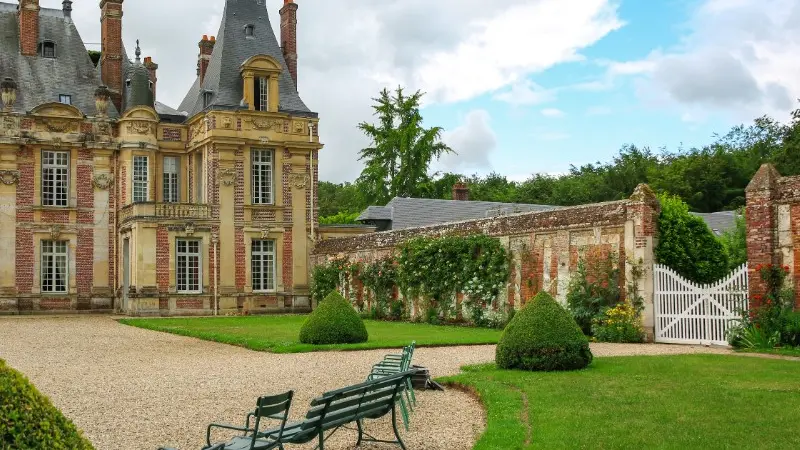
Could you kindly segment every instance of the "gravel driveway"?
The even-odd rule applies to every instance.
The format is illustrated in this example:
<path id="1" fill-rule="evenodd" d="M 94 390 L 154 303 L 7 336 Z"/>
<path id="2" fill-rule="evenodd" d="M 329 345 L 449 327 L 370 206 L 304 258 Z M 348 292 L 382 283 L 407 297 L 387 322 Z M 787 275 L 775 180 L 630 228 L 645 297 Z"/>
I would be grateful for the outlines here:
<path id="1" fill-rule="evenodd" d="M 210 422 L 240 423 L 243 413 L 253 408 L 256 396 L 295 389 L 295 398 L 290 415 L 297 420 L 303 416 L 311 399 L 325 391 L 361 382 L 372 365 L 386 354 L 386 350 L 278 355 L 120 325 L 109 317 L 0 318 L 0 357 L 22 372 L 68 416 L 82 429 L 98 450 L 144 449 L 151 450 L 166 444 L 185 450 L 198 450 L 203 443 L 206 425 Z M 445 393 L 432 391 L 417 393 L 418 406 L 411 418 L 411 430 L 403 435 L 409 449 L 468 450 L 485 427 L 485 414 L 477 400 L 457 390 L 449 389 Z M 493 361 L 494 345 L 444 348 L 420 348 L 415 352 L 414 363 L 429 368 L 434 377 L 457 373 L 461 365 Z M 595 356 L 700 352 L 722 352 L 726 350 L 684 346 L 593 344 Z M 344 430 L 325 443 L 331 449 L 353 449 L 356 433 Z M 366 429 L 380 438 L 391 438 L 391 427 L 388 420 L 367 423 Z M 286 448 L 314 448 L 309 445 Z"/>

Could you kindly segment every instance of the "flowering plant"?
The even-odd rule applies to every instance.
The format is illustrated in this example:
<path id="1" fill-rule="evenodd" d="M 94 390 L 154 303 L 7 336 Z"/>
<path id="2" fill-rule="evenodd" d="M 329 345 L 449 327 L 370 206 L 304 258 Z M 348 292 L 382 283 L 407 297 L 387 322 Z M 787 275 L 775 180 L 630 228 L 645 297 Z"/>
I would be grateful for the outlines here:
<path id="1" fill-rule="evenodd" d="M 621 302 L 614 307 L 608 309 L 600 316 L 594 319 L 592 328 L 593 334 L 596 340 L 604 342 L 635 343 L 644 341 L 644 333 L 639 314 L 636 307 L 626 302 Z"/>

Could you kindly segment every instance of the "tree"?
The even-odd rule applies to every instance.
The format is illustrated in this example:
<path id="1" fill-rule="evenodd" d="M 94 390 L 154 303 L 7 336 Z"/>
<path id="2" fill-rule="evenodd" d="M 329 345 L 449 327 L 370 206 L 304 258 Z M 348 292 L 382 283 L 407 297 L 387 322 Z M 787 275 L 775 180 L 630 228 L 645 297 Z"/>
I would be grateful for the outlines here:
<path id="1" fill-rule="evenodd" d="M 738 268 L 747 261 L 747 244 L 746 240 L 747 228 L 744 208 L 741 208 L 737 213 L 735 221 L 735 227 L 726 231 L 720 236 L 720 240 L 725 248 L 729 256 L 729 261 L 730 271 Z"/>
<path id="2" fill-rule="evenodd" d="M 430 181 L 428 170 L 430 163 L 444 154 L 453 150 L 441 141 L 442 127 L 423 128 L 423 117 L 420 112 L 420 103 L 424 94 L 419 91 L 409 96 L 405 95 L 402 87 L 397 87 L 393 97 L 387 89 L 382 90 L 373 107 L 378 118 L 378 124 L 360 123 L 359 127 L 372 141 L 372 146 L 361 150 L 359 159 L 365 161 L 365 167 L 360 176 L 358 182 L 363 187 L 365 196 L 371 204 L 385 204 L 392 198 L 399 196 L 410 197 L 419 196 L 423 191 L 424 184 Z"/>

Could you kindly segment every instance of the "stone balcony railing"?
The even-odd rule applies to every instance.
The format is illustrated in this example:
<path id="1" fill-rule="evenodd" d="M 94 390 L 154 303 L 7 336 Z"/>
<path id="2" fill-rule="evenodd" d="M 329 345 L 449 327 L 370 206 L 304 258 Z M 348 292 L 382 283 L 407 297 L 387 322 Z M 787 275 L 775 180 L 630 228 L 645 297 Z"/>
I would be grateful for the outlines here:
<path id="1" fill-rule="evenodd" d="M 136 218 L 146 219 L 155 218 L 153 219 L 182 220 L 190 219 L 195 220 L 211 219 L 211 209 L 209 205 L 203 204 L 177 203 L 135 203 L 124 207 L 119 212 L 118 218 L 120 223 Z"/>

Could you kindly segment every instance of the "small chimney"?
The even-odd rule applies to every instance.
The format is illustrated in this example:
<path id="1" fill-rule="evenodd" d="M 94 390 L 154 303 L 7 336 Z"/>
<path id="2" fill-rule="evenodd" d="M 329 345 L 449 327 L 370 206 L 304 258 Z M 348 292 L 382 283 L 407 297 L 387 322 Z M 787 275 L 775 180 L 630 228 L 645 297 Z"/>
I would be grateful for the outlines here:
<path id="1" fill-rule="evenodd" d="M 122 110 L 123 77 L 122 64 L 122 34 L 123 0 L 100 0 L 101 16 L 101 56 L 100 63 L 102 80 L 111 92 L 111 99 L 118 111 Z"/>
<path id="2" fill-rule="evenodd" d="M 39 0 L 20 0 L 18 10 L 19 29 L 20 41 L 20 50 L 22 55 L 27 56 L 36 56 L 37 54 L 39 39 L 39 15 L 40 9 Z"/>
<path id="3" fill-rule="evenodd" d="M 452 192 L 452 199 L 459 201 L 469 201 L 469 188 L 464 182 L 458 182 L 453 185 Z"/>
<path id="4" fill-rule="evenodd" d="M 216 41 L 215 36 L 208 37 L 207 35 L 204 35 L 198 45 L 200 50 L 198 61 L 197 73 L 200 80 L 201 86 L 207 72 L 207 71 Z"/>
<path id="5" fill-rule="evenodd" d="M 144 58 L 144 66 L 148 69 L 150 81 L 152 82 L 152 88 L 153 98 L 155 102 L 156 97 L 157 77 L 157 73 L 158 65 L 152 61 L 152 57 L 149 56 Z"/>
<path id="6" fill-rule="evenodd" d="M 62 3 L 64 17 L 69 18 L 71 17 L 72 11 L 72 5 L 73 1 L 71 0 L 64 0 Z"/>
<path id="7" fill-rule="evenodd" d="M 281 45 L 284 58 L 286 62 L 287 68 L 294 82 L 296 89 L 298 84 L 297 65 L 298 56 L 297 51 L 297 15 L 298 5 L 292 0 L 284 0 L 284 6 L 280 9 L 281 23 L 280 27 L 281 33 Z"/>

